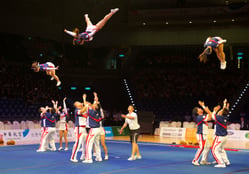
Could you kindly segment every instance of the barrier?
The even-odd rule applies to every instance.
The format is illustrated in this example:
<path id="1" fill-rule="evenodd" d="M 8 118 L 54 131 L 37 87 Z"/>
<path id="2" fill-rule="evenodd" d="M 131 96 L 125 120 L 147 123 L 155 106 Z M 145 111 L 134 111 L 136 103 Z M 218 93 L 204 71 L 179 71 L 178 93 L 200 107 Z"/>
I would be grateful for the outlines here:
<path id="1" fill-rule="evenodd" d="M 197 140 L 196 137 L 196 128 L 183 128 L 165 127 L 161 127 L 160 130 L 160 136 L 165 137 L 183 137 L 188 141 L 193 141 Z M 228 130 L 228 139 L 233 140 L 244 140 L 249 141 L 249 129 L 248 131 L 244 130 Z M 211 140 L 213 139 L 214 135 L 214 129 L 209 129 L 208 134 L 208 139 Z"/>
<path id="2" fill-rule="evenodd" d="M 6 145 L 7 141 L 14 140 L 16 145 L 25 144 L 38 144 L 40 143 L 41 135 L 41 129 L 13 129 L 11 130 L 0 130 L 0 136 L 3 141 L 4 141 L 4 145 Z M 67 137 L 69 142 L 74 142 L 75 140 L 74 128 L 69 128 L 68 131 L 68 135 Z M 113 134 L 112 127 L 104 127 L 106 135 L 106 137 L 113 137 Z M 58 142 L 59 142 L 59 130 L 56 130 L 56 136 L 55 141 Z"/>

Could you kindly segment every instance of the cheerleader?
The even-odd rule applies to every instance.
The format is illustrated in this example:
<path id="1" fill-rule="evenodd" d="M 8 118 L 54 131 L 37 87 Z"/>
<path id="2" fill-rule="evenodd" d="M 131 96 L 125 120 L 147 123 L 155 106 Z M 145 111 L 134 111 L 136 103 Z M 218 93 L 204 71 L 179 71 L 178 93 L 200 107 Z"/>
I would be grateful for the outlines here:
<path id="1" fill-rule="evenodd" d="M 79 29 L 77 28 L 76 27 L 73 31 L 69 31 L 66 29 L 64 29 L 64 32 L 74 37 L 73 41 L 73 45 L 83 45 L 85 41 L 89 41 L 93 40 L 93 35 L 98 31 L 102 29 L 103 27 L 112 16 L 113 15 L 118 11 L 119 11 L 119 8 L 114 8 L 116 9 L 111 9 L 109 13 L 100 21 L 95 25 L 93 25 L 88 16 L 88 14 L 86 14 L 84 15 L 85 19 L 85 21 L 87 25 L 85 32 L 79 33 Z"/>
<path id="2" fill-rule="evenodd" d="M 224 70 L 225 68 L 226 70 L 226 65 L 225 54 L 223 50 L 224 46 L 224 43 L 226 43 L 226 40 L 225 40 L 220 37 L 216 37 L 218 36 L 214 37 L 208 37 L 205 42 L 204 45 L 205 50 L 199 55 L 200 62 L 204 62 L 204 64 L 207 60 L 207 55 L 210 55 L 212 52 L 213 49 L 215 51 L 218 58 L 220 62 L 220 69 Z"/>
<path id="3" fill-rule="evenodd" d="M 64 136 L 65 144 L 65 149 L 63 150 L 67 151 L 68 149 L 68 141 L 67 137 L 68 131 L 68 126 L 67 121 L 68 113 L 66 105 L 66 96 L 63 100 L 63 108 L 62 112 L 59 113 L 59 140 L 60 146 L 58 150 L 62 150 L 63 149 L 62 144 L 62 139 Z"/>
<path id="4" fill-rule="evenodd" d="M 42 71 L 46 71 L 46 74 L 50 76 L 51 76 L 51 80 L 54 80 L 54 78 L 57 82 L 56 86 L 60 86 L 61 82 L 59 79 L 60 78 L 56 75 L 55 70 L 58 70 L 58 65 L 56 68 L 55 65 L 53 63 L 49 62 L 43 63 L 45 64 L 40 64 L 40 63 L 36 61 L 32 63 L 32 67 L 31 68 L 36 72 Z"/>

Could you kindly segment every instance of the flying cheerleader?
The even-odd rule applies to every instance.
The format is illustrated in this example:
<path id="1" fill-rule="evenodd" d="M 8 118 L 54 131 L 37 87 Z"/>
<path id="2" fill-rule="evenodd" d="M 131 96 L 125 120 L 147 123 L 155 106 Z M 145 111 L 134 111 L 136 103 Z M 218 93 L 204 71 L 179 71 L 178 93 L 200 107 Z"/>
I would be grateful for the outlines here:
<path id="1" fill-rule="evenodd" d="M 55 65 L 53 63 L 49 62 L 43 63 L 45 64 L 40 64 L 40 63 L 36 61 L 32 63 L 32 67 L 31 68 L 36 72 L 42 71 L 46 71 L 46 74 L 50 76 L 51 76 L 51 80 L 54 80 L 54 78 L 57 82 L 56 86 L 60 86 L 61 85 L 61 81 L 60 81 L 58 76 L 56 75 L 55 70 L 58 70 L 58 65 L 56 68 Z"/>
<path id="2" fill-rule="evenodd" d="M 73 45 L 83 45 L 85 41 L 86 42 L 93 40 L 93 35 L 98 31 L 102 29 L 103 27 L 112 16 L 113 15 L 118 11 L 119 11 L 119 8 L 114 8 L 116 9 L 111 9 L 109 13 L 101 20 L 95 25 L 93 25 L 88 16 L 88 14 L 86 14 L 84 15 L 87 26 L 85 32 L 79 33 L 79 29 L 77 28 L 76 27 L 73 31 L 69 31 L 66 29 L 64 29 L 64 32 L 74 37 L 73 41 Z"/>
<path id="3" fill-rule="evenodd" d="M 208 37 L 205 42 L 204 45 L 205 50 L 199 55 L 200 62 L 204 62 L 204 64 L 207 60 L 207 55 L 210 55 L 212 52 L 213 49 L 215 51 L 218 58 L 220 62 L 220 69 L 224 70 L 225 68 L 226 70 L 226 65 L 225 54 L 223 50 L 224 46 L 224 43 L 226 43 L 226 40 L 225 40 L 220 37 L 216 37 L 218 36 L 214 37 Z"/>

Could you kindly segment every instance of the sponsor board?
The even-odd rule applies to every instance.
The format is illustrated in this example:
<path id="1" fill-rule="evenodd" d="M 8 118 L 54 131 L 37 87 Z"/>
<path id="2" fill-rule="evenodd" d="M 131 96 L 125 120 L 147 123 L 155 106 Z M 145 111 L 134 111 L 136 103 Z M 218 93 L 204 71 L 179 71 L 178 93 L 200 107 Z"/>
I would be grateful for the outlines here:
<path id="1" fill-rule="evenodd" d="M 185 130 L 185 128 L 181 128 L 167 127 L 161 127 L 160 130 L 160 136 L 165 137 L 185 137 L 186 128 Z"/>

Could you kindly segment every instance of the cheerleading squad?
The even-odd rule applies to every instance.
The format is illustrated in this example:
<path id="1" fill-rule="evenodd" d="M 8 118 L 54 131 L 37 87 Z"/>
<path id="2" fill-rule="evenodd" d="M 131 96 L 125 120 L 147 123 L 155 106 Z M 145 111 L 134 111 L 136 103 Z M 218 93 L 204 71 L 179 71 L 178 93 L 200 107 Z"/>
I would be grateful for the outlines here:
<path id="1" fill-rule="evenodd" d="M 227 134 L 228 136 L 227 128 L 229 117 L 228 119 L 229 109 L 229 104 L 226 99 L 223 101 L 223 105 L 222 109 L 218 104 L 215 108 L 214 106 L 213 112 L 210 111 L 208 107 L 205 106 L 204 102 L 200 101 L 199 100 L 199 105 L 203 108 L 197 107 L 196 106 L 193 110 L 193 114 L 197 116 L 196 120 L 197 126 L 197 134 L 196 134 L 199 145 L 199 147 L 194 158 L 192 162 L 192 164 L 196 166 L 203 165 L 210 165 L 211 163 L 212 162 L 208 162 L 208 154 L 210 150 L 210 146 L 209 142 L 207 138 L 208 132 L 208 121 L 213 120 L 215 121 L 215 134 L 213 140 L 213 144 L 211 148 L 211 151 L 213 156 L 215 160 L 212 164 L 217 164 L 213 167 L 224 168 L 230 165 L 231 164 L 228 158 L 225 150 L 224 147 L 227 141 Z M 200 157 L 201 159 L 200 163 L 199 164 Z M 204 111 L 206 113 L 208 114 L 204 114 Z"/>
<path id="2" fill-rule="evenodd" d="M 103 110 L 100 103 L 98 99 L 97 93 L 94 92 L 94 102 L 92 103 L 86 100 L 87 95 L 85 94 L 82 95 L 83 102 L 78 101 L 74 102 L 75 112 L 74 110 L 75 122 L 74 128 L 75 138 L 75 142 L 73 146 L 70 161 L 75 163 L 79 161 L 77 157 L 79 150 L 82 150 L 81 154 L 80 159 L 83 163 L 93 163 L 93 155 L 96 156 L 95 161 L 102 161 L 100 144 L 100 142 L 102 146 L 105 154 L 104 160 L 108 160 L 108 152 L 107 147 L 105 143 L 105 131 L 102 122 L 104 118 Z M 66 119 L 68 116 L 68 114 L 65 101 L 66 99 L 65 97 L 63 100 L 63 109 L 60 113 L 61 106 L 58 106 L 58 102 L 52 101 L 53 107 L 51 108 L 47 106 L 40 108 L 41 124 L 41 130 L 42 134 L 41 139 L 40 146 L 37 152 L 44 152 L 47 150 L 56 151 L 55 143 L 56 121 L 59 117 L 59 125 L 60 147 L 58 150 L 63 150 L 62 143 L 62 138 L 64 135 L 66 146 L 64 150 L 67 151 L 68 149 L 67 132 L 67 124 Z M 121 116 L 126 119 L 124 124 L 120 131 L 121 134 L 123 130 L 128 124 L 131 131 L 130 136 L 130 140 L 132 144 L 132 153 L 128 160 L 132 160 L 141 159 L 141 157 L 137 143 L 139 132 L 140 126 L 138 123 L 137 114 L 134 112 L 134 108 L 131 104 L 128 108 L 128 114 Z"/>

